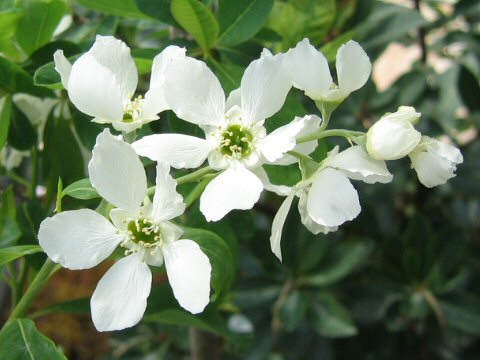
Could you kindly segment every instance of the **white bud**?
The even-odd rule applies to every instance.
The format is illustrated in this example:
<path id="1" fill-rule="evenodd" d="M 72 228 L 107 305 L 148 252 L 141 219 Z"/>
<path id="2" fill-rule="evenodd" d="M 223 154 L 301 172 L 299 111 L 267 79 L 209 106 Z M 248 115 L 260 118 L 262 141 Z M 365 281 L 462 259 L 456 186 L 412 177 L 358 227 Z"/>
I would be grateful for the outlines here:
<path id="1" fill-rule="evenodd" d="M 423 135 L 420 143 L 414 151 L 409 156 L 412 162 L 411 167 L 415 169 L 420 182 L 425 186 L 429 188 L 446 183 L 447 180 L 455 176 L 456 165 L 463 162 L 463 157 L 459 149 L 452 145 L 431 138 Z"/>
<path id="2" fill-rule="evenodd" d="M 421 134 L 414 128 L 412 124 L 418 122 L 420 115 L 413 107 L 399 107 L 397 112 L 385 115 L 370 128 L 367 133 L 367 138 L 366 147 L 369 154 L 373 159 L 380 160 L 393 160 L 401 158 L 409 154 L 418 144 L 421 138 Z"/>

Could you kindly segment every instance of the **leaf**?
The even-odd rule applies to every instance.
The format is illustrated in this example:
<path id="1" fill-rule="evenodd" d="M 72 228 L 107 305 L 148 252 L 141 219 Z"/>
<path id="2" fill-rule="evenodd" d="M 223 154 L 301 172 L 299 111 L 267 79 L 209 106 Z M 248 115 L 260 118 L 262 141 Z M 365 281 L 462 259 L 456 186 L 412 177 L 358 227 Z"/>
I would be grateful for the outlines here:
<path id="1" fill-rule="evenodd" d="M 211 11 L 204 4 L 197 0 L 172 0 L 171 9 L 172 14 L 178 23 L 188 32 L 189 32 L 203 50 L 207 51 L 214 45 L 218 37 L 219 31 L 219 26 L 217 21 Z"/>
<path id="2" fill-rule="evenodd" d="M 353 336 L 357 334 L 357 329 L 353 322 L 350 314 L 346 308 L 330 293 L 321 293 L 313 304 L 312 324 L 316 331 L 322 336 L 336 338 Z"/>
<path id="3" fill-rule="evenodd" d="M 234 273 L 235 269 L 233 266 L 234 263 L 232 251 L 225 241 L 215 233 L 203 229 L 185 228 L 185 232 L 182 236 L 182 238 L 192 240 L 198 243 L 203 251 L 208 257 L 212 266 L 212 275 L 211 284 L 216 293 L 212 296 L 213 302 L 222 293 L 224 293 L 229 290 L 235 274 Z"/>
<path id="4" fill-rule="evenodd" d="M 39 332 L 32 320 L 28 319 L 16 319 L 3 329 L 0 335 L 0 359 L 19 360 L 68 360 L 65 356 L 55 345 L 51 340 Z"/>
<path id="5" fill-rule="evenodd" d="M 156 19 L 160 21 L 174 26 L 178 26 L 178 25 L 172 15 L 170 9 L 171 4 L 171 0 L 135 0 L 137 6 L 140 11 L 146 15 L 152 18 Z"/>
<path id="6" fill-rule="evenodd" d="M 282 307 L 280 313 L 280 318 L 283 325 L 287 331 L 293 331 L 297 329 L 301 324 L 305 318 L 307 307 L 307 301 L 305 296 L 303 292 L 296 290 L 289 294 Z"/>
<path id="7" fill-rule="evenodd" d="M 72 116 L 73 123 L 77 134 L 79 138 L 82 143 L 87 149 L 92 150 L 95 144 L 97 135 L 103 130 L 101 125 L 92 121 L 91 122 L 91 118 L 78 110 L 73 106 L 70 106 L 69 109 Z"/>
<path id="8" fill-rule="evenodd" d="M 246 0 L 242 1 L 232 0 L 219 0 L 219 21 L 221 30 L 221 34 L 218 40 L 219 44 L 226 46 L 231 46 L 239 44 L 253 37 L 261 28 L 266 22 L 273 6 L 274 0 Z"/>
<path id="9" fill-rule="evenodd" d="M 19 246 L 15 246 L 4 248 L 0 248 L 0 265 L 3 265 L 24 256 L 41 252 L 43 252 L 42 248 L 37 245 L 21 245 Z"/>
<path id="10" fill-rule="evenodd" d="M 65 2 L 58 0 L 45 1 L 25 0 L 23 3 L 24 17 L 19 21 L 16 33 L 16 38 L 18 43 L 27 54 L 30 54 L 48 42 L 51 38 L 57 26 L 60 22 L 65 12 L 66 8 Z"/>
<path id="11" fill-rule="evenodd" d="M 12 105 L 12 96 L 8 95 L 0 100 L 0 150 L 2 149 L 6 142 L 9 131 L 11 119 Z"/>
<path id="12" fill-rule="evenodd" d="M 28 150 L 32 147 L 36 145 L 37 141 L 37 133 L 27 117 L 14 103 L 12 109 L 12 115 L 8 138 L 9 145 L 19 150 Z"/>
<path id="13" fill-rule="evenodd" d="M 480 86 L 479 81 L 465 66 L 461 66 L 460 72 L 458 80 L 458 89 L 462 99 L 463 103 L 472 111 L 480 111 L 480 104 L 478 100 L 478 95 L 480 92 Z"/>
<path id="14" fill-rule="evenodd" d="M 91 184 L 90 179 L 86 178 L 75 182 L 66 187 L 62 192 L 62 197 L 67 195 L 74 198 L 84 200 L 91 199 L 99 197 L 99 195 L 95 189 Z"/>
<path id="15" fill-rule="evenodd" d="M 139 9 L 135 0 L 124 0 L 120 1 L 116 0 L 77 0 L 81 5 L 90 9 L 117 16 L 130 17 L 141 19 L 149 19 L 150 17 Z"/>
<path id="16" fill-rule="evenodd" d="M 50 91 L 36 87 L 33 83 L 33 78 L 20 67 L 4 57 L 0 56 L 0 93 L 3 91 L 12 94 L 21 92 L 41 97 L 52 96 Z"/>
<path id="17" fill-rule="evenodd" d="M 480 335 L 480 299 L 472 296 L 458 295 L 451 299 L 439 302 L 446 316 L 448 326 L 468 334 L 478 336 Z"/>
<path id="18" fill-rule="evenodd" d="M 335 246 L 332 253 L 328 255 L 328 262 L 321 270 L 314 274 L 307 277 L 306 281 L 309 285 L 320 286 L 327 286 L 335 283 L 339 281 L 350 274 L 366 261 L 372 249 L 372 244 L 365 242 L 344 242 Z"/>
<path id="19" fill-rule="evenodd" d="M 11 39 L 15 33 L 19 20 L 23 17 L 24 13 L 19 9 L 14 8 L 9 10 L 0 11 L 0 38 L 5 39 Z"/>
<path id="20" fill-rule="evenodd" d="M 35 71 L 34 76 L 34 83 L 36 86 L 40 86 L 55 90 L 63 89 L 63 86 L 61 82 L 61 78 L 59 73 L 55 70 L 55 66 L 54 62 L 50 62 L 40 67 Z"/>

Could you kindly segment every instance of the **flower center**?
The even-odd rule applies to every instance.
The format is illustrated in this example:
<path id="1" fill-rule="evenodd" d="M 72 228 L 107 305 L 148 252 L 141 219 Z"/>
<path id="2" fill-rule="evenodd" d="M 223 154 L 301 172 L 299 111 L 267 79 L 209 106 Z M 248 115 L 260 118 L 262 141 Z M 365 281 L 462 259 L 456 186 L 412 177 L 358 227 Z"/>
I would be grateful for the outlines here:
<path id="1" fill-rule="evenodd" d="M 253 149 L 253 143 L 254 137 L 250 129 L 246 128 L 239 124 L 233 124 L 228 127 L 222 134 L 220 149 L 221 153 L 225 155 L 230 156 L 237 159 L 241 159 L 243 157 L 248 157 L 252 153 Z"/>
<path id="2" fill-rule="evenodd" d="M 161 240 L 160 227 L 146 219 L 143 219 L 138 219 L 132 220 L 127 224 L 128 234 L 128 239 L 134 243 L 142 246 L 146 248 L 153 247 L 160 244 Z"/>
<path id="3" fill-rule="evenodd" d="M 141 94 L 135 98 L 129 102 L 129 103 L 126 107 L 125 112 L 123 118 L 123 122 L 130 123 L 136 121 L 140 116 L 142 112 L 142 109 L 144 100 Z"/>

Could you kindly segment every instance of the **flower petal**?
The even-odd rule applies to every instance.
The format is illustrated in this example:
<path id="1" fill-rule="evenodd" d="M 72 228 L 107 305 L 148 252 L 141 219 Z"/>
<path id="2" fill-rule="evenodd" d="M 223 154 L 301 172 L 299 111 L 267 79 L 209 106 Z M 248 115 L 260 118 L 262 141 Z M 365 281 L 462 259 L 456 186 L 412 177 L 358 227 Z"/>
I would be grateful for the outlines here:
<path id="1" fill-rule="evenodd" d="M 369 57 L 358 43 L 351 40 L 340 47 L 337 53 L 336 65 L 339 88 L 345 93 L 350 93 L 362 87 L 367 81 L 370 75 L 372 67 Z"/>
<path id="2" fill-rule="evenodd" d="M 275 216 L 272 225 L 270 240 L 270 244 L 272 252 L 276 255 L 279 260 L 282 261 L 282 256 L 280 243 L 284 224 L 290 209 L 293 200 L 295 196 L 295 192 L 292 191 L 286 198 L 280 207 Z"/>
<path id="3" fill-rule="evenodd" d="M 211 265 L 209 259 L 202 251 L 198 244 L 194 241 L 185 239 L 176 241 L 170 244 L 164 245 L 162 249 L 164 257 L 167 275 L 175 297 L 182 307 L 193 314 L 201 313 L 209 302 L 211 270 Z"/>
<path id="4" fill-rule="evenodd" d="M 145 311 L 147 304 L 147 299 L 151 291 L 152 274 L 147 264 L 143 261 L 141 253 L 135 253 L 121 259 L 111 267 L 101 279 L 96 288 L 90 302 L 93 322 L 98 331 L 106 331 L 119 330 L 134 326 L 140 321 Z"/>
<path id="5" fill-rule="evenodd" d="M 276 129 L 261 141 L 257 145 L 265 158 L 271 163 L 275 163 L 279 159 L 287 152 L 291 150 L 295 147 L 297 134 L 301 131 L 304 126 L 304 122 L 303 118 L 296 118 L 295 120 L 287 124 Z"/>
<path id="6" fill-rule="evenodd" d="M 241 93 L 240 88 L 238 88 L 236 89 L 231 91 L 226 101 L 225 109 L 227 113 L 232 107 L 236 106 L 240 108 L 241 108 Z"/>
<path id="7" fill-rule="evenodd" d="M 68 83 L 68 92 L 71 102 L 82 112 L 90 116 L 104 120 L 106 122 L 110 122 L 123 119 L 124 109 L 124 103 L 122 89 L 113 72 L 109 69 L 98 62 L 91 54 L 87 52 L 78 59 L 72 66 Z"/>
<path id="8" fill-rule="evenodd" d="M 62 84 L 64 88 L 68 90 L 68 83 L 72 66 L 71 64 L 64 55 L 63 50 L 58 50 L 53 54 L 55 65 L 55 69 L 60 75 Z"/>
<path id="9" fill-rule="evenodd" d="M 304 125 L 301 131 L 296 135 L 296 139 L 306 135 L 310 134 L 319 129 L 322 120 L 319 116 L 315 115 L 307 115 L 302 118 L 296 116 L 292 122 L 303 121 Z M 309 155 L 317 148 L 318 144 L 318 139 L 298 144 L 292 150 L 304 155 Z M 281 158 L 275 161 L 275 165 L 290 165 L 298 162 L 297 158 L 289 154 L 285 154 Z"/>
<path id="10" fill-rule="evenodd" d="M 306 38 L 298 43 L 295 48 L 289 50 L 285 55 L 285 66 L 292 81 L 294 87 L 304 91 L 306 95 L 313 99 L 319 99 L 324 97 L 332 84 L 332 77 L 329 69 L 328 62 L 324 55 L 309 43 L 309 40 Z"/>
<path id="11" fill-rule="evenodd" d="M 364 181 L 366 183 L 372 184 L 377 182 L 384 183 L 392 182 L 393 176 L 387 169 L 385 161 L 377 160 L 372 159 L 361 146 L 353 146 L 329 158 L 328 162 L 328 166 L 341 170 L 344 173 L 351 179 Z"/>
<path id="12" fill-rule="evenodd" d="M 158 163 L 157 166 L 156 185 L 153 203 L 153 209 L 152 216 L 155 221 L 158 222 L 172 219 L 182 214 L 185 210 L 185 204 L 181 195 L 176 190 L 177 182 L 173 179 L 169 173 L 170 169 L 168 165 Z"/>
<path id="13" fill-rule="evenodd" d="M 47 218 L 41 223 L 38 235 L 39 243 L 50 258 L 55 262 L 60 264 L 64 267 L 74 270 L 83 269 L 87 269 L 95 266 L 109 256 L 123 239 L 121 235 L 116 234 L 117 229 L 103 216 L 90 209 L 82 209 L 80 210 L 67 211 L 57 214 L 51 218 Z"/>
<path id="14" fill-rule="evenodd" d="M 229 212 L 234 209 L 251 209 L 258 200 L 263 189 L 263 185 L 259 178 L 249 170 L 238 164 L 229 167 L 210 182 L 207 186 L 200 198 L 200 209 L 208 221 L 216 221 L 221 219 Z"/>
<path id="15" fill-rule="evenodd" d="M 142 110 L 142 118 L 147 119 L 153 118 L 160 112 L 170 108 L 167 103 L 165 97 L 165 73 L 171 62 L 185 57 L 186 49 L 175 46 L 168 46 L 159 54 L 154 58 L 152 68 L 150 87 L 145 95 L 145 99 Z"/>
<path id="16" fill-rule="evenodd" d="M 109 130 L 105 129 L 102 133 L 98 135 L 93 151 L 93 156 L 88 165 L 90 180 L 93 186 L 103 198 L 112 204 L 120 208 L 136 213 L 139 209 L 147 190 L 147 184 L 145 171 L 141 162 L 131 145 L 125 142 L 119 137 L 111 135 Z"/>
<path id="17" fill-rule="evenodd" d="M 327 234 L 338 230 L 338 227 L 336 226 L 331 227 L 318 224 L 312 219 L 307 210 L 307 202 L 308 198 L 307 193 L 303 191 L 300 196 L 298 204 L 298 209 L 301 217 L 301 221 L 304 226 L 312 233 L 316 235 L 320 233 Z"/>
<path id="18" fill-rule="evenodd" d="M 265 55 L 254 61 L 247 67 L 241 81 L 241 98 L 243 118 L 244 123 L 247 124 L 261 121 L 271 116 L 280 110 L 292 85 L 290 79 L 283 66 L 283 58 L 279 56 Z"/>
<path id="19" fill-rule="evenodd" d="M 94 44 L 88 53 L 92 55 L 98 63 L 110 70 L 113 74 L 121 89 L 122 97 L 123 102 L 129 101 L 134 94 L 138 83 L 138 76 L 136 66 L 128 47 L 124 42 L 111 36 L 103 36 L 97 35 L 96 40 Z M 104 93 L 110 95 L 108 92 Z"/>
<path id="20" fill-rule="evenodd" d="M 152 160 L 165 163 L 175 168 L 195 168 L 200 166 L 206 159 L 209 153 L 213 148 L 212 143 L 206 140 L 192 136 L 177 134 L 155 134 L 146 136 L 135 142 L 131 145 L 139 155 L 148 157 Z"/>
<path id="21" fill-rule="evenodd" d="M 359 214 L 361 209 L 359 203 L 358 194 L 346 176 L 339 171 L 330 168 L 326 168 L 318 173 L 314 181 L 308 194 L 307 205 L 307 211 L 311 218 L 318 224 L 329 227 L 339 226 L 346 221 L 354 219 Z"/>
<path id="22" fill-rule="evenodd" d="M 204 62 L 188 57 L 173 61 L 168 67 L 168 71 L 165 75 L 165 88 L 169 90 L 165 92 L 165 97 L 168 104 L 178 117 L 189 122 L 200 125 L 220 125 L 224 123 L 225 103 L 225 95 L 217 78 Z"/>

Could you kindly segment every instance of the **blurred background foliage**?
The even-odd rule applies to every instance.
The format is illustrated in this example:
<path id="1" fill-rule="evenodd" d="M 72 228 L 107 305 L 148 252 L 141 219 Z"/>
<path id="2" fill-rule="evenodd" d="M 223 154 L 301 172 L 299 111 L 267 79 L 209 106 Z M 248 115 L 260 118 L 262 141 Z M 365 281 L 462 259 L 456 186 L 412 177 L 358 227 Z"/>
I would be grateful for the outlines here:
<path id="1" fill-rule="evenodd" d="M 52 211 L 59 189 L 66 209 L 98 205 L 98 198 L 79 184 L 67 186 L 86 177 L 86 165 L 100 127 L 69 104 L 51 59 L 55 50 L 60 48 L 72 60 L 90 48 L 97 34 L 117 36 L 129 44 L 141 75 L 140 92 L 146 90 L 153 57 L 170 43 L 186 47 L 189 55 L 204 59 L 219 78 L 226 93 L 238 87 L 245 67 L 266 47 L 275 52 L 286 51 L 305 37 L 324 52 L 333 67 L 338 47 L 352 38 L 360 43 L 375 65 L 368 84 L 350 96 L 333 115 L 330 127 L 364 130 L 384 113 L 395 111 L 399 105 L 413 106 L 422 113 L 419 131 L 430 136 L 448 137 L 460 147 L 465 159 L 456 177 L 445 185 L 429 190 L 420 185 L 407 160 L 388 162 L 395 179 L 390 184 L 370 186 L 357 182 L 363 211 L 359 217 L 330 235 L 311 235 L 303 226 L 295 210 L 289 214 L 283 238 L 283 264 L 272 255 L 268 241 L 271 221 L 283 199 L 267 193 L 252 211 L 234 212 L 217 223 L 207 223 L 195 204 L 182 219 L 208 251 L 214 268 L 213 301 L 202 315 L 194 316 L 177 307 L 163 271 L 156 272 L 146 315 L 138 326 L 118 333 L 98 334 L 90 324 L 88 300 L 98 279 L 108 266 L 83 272 L 60 271 L 37 301 L 30 316 L 1 333 L 0 342 L 18 344 L 15 348 L 0 346 L 0 359 L 21 359 L 26 342 L 43 359 L 76 359 L 187 359 L 192 352 L 195 359 L 423 359 L 480 359 L 480 185 L 480 144 L 477 137 L 480 124 L 480 3 L 476 0 L 241 0 L 89 0 L 67 1 L 0 0 L 0 163 L 0 258 L 4 282 L 0 287 L 0 305 L 4 319 L 45 257 L 38 253 L 36 234 L 39 223 Z M 282 110 L 267 122 L 268 131 L 292 120 L 294 116 L 319 112 L 312 101 L 292 89 Z M 199 129 L 167 112 L 141 132 L 177 132 L 196 135 Z M 294 183 L 301 177 L 295 166 L 279 169 L 272 165 L 267 171 L 275 183 Z M 17 94 L 30 94 L 49 106 L 42 119 L 34 119 Z M 337 142 L 322 140 L 315 156 L 319 161 Z M 19 166 L 12 166 L 14 155 L 24 157 Z M 190 184 L 180 188 L 184 195 L 190 193 Z M 57 187 L 60 177 L 66 188 Z"/>

